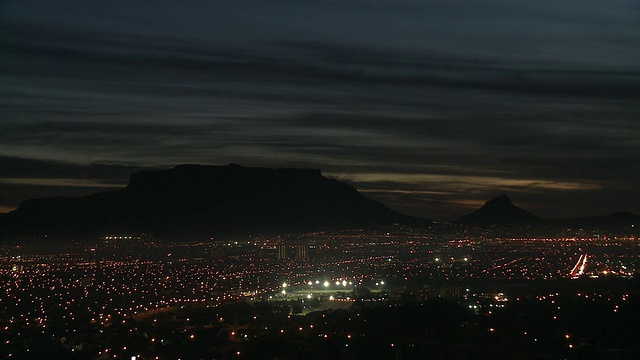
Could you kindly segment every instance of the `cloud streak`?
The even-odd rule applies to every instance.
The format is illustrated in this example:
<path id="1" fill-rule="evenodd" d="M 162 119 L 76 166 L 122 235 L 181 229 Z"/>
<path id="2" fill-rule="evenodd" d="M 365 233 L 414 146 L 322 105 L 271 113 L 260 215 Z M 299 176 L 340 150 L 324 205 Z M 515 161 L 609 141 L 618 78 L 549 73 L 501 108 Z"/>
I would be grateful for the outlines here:
<path id="1" fill-rule="evenodd" d="M 23 197 L 47 195 L 46 187 L 57 196 L 64 187 L 77 193 L 85 186 L 125 183 L 130 170 L 187 163 L 224 164 L 234 162 L 252 166 L 313 167 L 350 182 L 373 197 L 411 214 L 448 219 L 501 192 L 514 192 L 521 201 L 551 216 L 585 215 L 623 210 L 640 211 L 636 186 L 640 178 L 640 66 L 639 7 L 635 1 L 583 2 L 581 7 L 543 0 L 534 5 L 502 1 L 279 1 L 159 2 L 153 6 L 139 0 L 102 4 L 69 0 L 53 3 L 37 0 L 2 2 L 0 11 L 0 86 L 0 166 L 0 200 L 0 206 L 15 207 Z"/>

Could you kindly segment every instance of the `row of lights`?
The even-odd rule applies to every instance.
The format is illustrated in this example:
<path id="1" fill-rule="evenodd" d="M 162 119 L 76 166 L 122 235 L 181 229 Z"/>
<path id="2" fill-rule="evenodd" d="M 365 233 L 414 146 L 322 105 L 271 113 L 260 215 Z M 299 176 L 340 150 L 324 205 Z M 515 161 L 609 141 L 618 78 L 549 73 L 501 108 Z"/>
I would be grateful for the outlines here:
<path id="1" fill-rule="evenodd" d="M 346 287 L 348 285 L 353 285 L 352 281 L 341 280 L 343 281 L 337 280 L 335 283 L 336 287 L 341 285 Z M 325 288 L 330 286 L 332 284 L 328 281 L 324 281 L 323 285 L 324 285 Z M 382 285 L 386 284 L 385 283 L 384 281 L 375 282 L 377 286 Z M 285 282 L 282 285 L 283 290 L 290 285 Z M 306 283 L 309 286 L 313 286 L 314 282 L 310 281 Z M 320 284 L 320 280 L 316 280 L 315 283 L 316 285 Z"/>

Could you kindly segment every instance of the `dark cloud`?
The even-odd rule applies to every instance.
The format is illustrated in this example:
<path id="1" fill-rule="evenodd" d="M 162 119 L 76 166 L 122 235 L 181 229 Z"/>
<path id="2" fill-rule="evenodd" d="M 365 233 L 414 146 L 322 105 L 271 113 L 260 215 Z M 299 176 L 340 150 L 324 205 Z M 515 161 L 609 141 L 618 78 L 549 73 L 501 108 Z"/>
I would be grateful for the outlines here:
<path id="1" fill-rule="evenodd" d="M 0 205 L 8 209 L 22 198 L 70 191 L 71 195 L 123 184 L 129 172 L 142 167 L 166 167 L 185 162 L 194 163 L 313 167 L 350 182 L 373 197 L 411 214 L 445 219 L 472 209 L 490 197 L 506 191 L 534 210 L 554 216 L 585 215 L 622 210 L 640 211 L 636 186 L 640 177 L 640 49 L 639 7 L 632 1 L 584 1 L 580 7 L 546 0 L 532 4 L 502 1 L 215 1 L 160 2 L 124 1 L 102 3 L 67 0 L 56 2 L 33 0 L 0 3 L 0 144 Z"/>
<path id="2" fill-rule="evenodd" d="M 634 99 L 640 96 L 640 69 L 605 70 L 595 67 L 570 67 L 560 64 L 535 65 L 530 63 L 480 60 L 468 60 L 464 57 L 424 55 L 416 55 L 406 50 L 388 49 L 383 50 L 327 43 L 267 42 L 250 50 L 225 47 L 210 48 L 207 43 L 192 43 L 174 40 L 170 41 L 154 36 L 125 37 L 98 33 L 84 33 L 80 35 L 67 28 L 44 33 L 43 28 L 32 28 L 21 26 L 4 26 L 8 34 L 1 45 L 16 57 L 16 63 L 6 60 L 12 74 L 52 73 L 49 67 L 34 68 L 32 64 L 21 65 L 24 58 L 35 60 L 65 62 L 74 65 L 53 70 L 55 76 L 69 78 L 91 78 L 99 80 L 128 78 L 135 71 L 137 80 L 152 79 L 163 71 L 168 73 L 160 79 L 171 80 L 173 71 L 180 73 L 182 82 L 195 75 L 202 80 L 230 80 L 236 82 L 271 82 L 301 85 L 311 82 L 321 86 L 363 86 L 402 87 L 412 90 L 430 88 L 448 91 L 462 90 L 548 97 Z M 164 87 L 164 95 L 199 96 L 224 96 L 224 90 L 215 87 L 197 86 L 176 86 Z M 154 83 L 147 88 L 137 89 L 154 93 Z M 268 94 L 261 94 L 268 100 L 279 100 Z M 99 72 L 94 72 L 96 64 L 105 67 Z M 307 97 L 298 96 L 299 101 L 313 101 Z"/>
<path id="3" fill-rule="evenodd" d="M 4 179 L 19 178 L 28 178 L 36 175 L 40 178 L 52 179 L 57 178 L 69 178 L 100 181 L 114 182 L 122 184 L 124 179 L 126 180 L 133 171 L 137 171 L 150 168 L 138 166 L 118 164 L 94 163 L 85 165 L 39 160 L 0 156 L 0 178 Z"/>

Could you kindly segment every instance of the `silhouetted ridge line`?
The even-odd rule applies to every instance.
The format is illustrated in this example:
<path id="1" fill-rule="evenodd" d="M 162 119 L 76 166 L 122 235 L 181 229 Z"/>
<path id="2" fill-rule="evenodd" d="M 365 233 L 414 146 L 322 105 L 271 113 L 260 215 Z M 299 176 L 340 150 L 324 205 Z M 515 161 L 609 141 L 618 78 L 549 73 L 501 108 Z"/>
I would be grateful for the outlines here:
<path id="1" fill-rule="evenodd" d="M 5 237 L 71 236 L 96 236 L 108 233 L 141 232 L 180 237 L 199 237 L 228 233 L 270 231 L 280 232 L 383 225 L 395 223 L 412 223 L 421 220 L 400 214 L 375 201 L 365 198 L 353 187 L 345 183 L 324 177 L 318 169 L 278 169 L 242 166 L 235 164 L 224 166 L 208 166 L 187 164 L 166 170 L 137 172 L 132 174 L 128 184 L 124 189 L 75 198 L 56 198 L 25 200 L 17 210 L 0 217 L 0 235 Z"/>
<path id="2" fill-rule="evenodd" d="M 503 194 L 487 202 L 479 209 L 460 218 L 458 222 L 468 225 L 477 226 L 502 225 L 533 225 L 540 221 L 539 217 L 514 205 L 506 194 Z"/>
<path id="3" fill-rule="evenodd" d="M 610 215 L 563 219 L 555 219 L 543 218 L 514 205 L 505 193 L 493 199 L 488 201 L 480 208 L 462 217 L 455 222 L 476 227 L 490 227 L 494 228 L 519 226 L 532 227 L 588 229 L 597 229 L 602 230 L 615 229 L 634 228 L 640 225 L 640 216 L 627 212 L 622 212 Z"/>

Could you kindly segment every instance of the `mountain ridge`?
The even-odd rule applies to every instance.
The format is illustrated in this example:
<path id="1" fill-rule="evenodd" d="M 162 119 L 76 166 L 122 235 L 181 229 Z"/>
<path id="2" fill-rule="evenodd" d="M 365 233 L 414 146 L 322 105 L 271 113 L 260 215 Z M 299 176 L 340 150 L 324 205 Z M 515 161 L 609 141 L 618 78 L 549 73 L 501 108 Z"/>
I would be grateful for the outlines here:
<path id="1" fill-rule="evenodd" d="M 15 210 L 0 217 L 0 236 L 5 237 L 54 235 L 58 237 L 69 236 L 94 236 L 116 232 L 139 233 L 143 232 L 182 237 L 196 236 L 200 237 L 223 233 L 258 232 L 276 230 L 293 231 L 391 224 L 397 222 L 404 223 L 423 220 L 400 214 L 380 203 L 364 197 L 352 186 L 334 179 L 325 178 L 319 169 L 278 169 L 255 167 L 245 167 L 235 164 L 220 166 L 185 164 L 166 170 L 147 170 L 133 173 L 127 186 L 119 190 L 98 193 L 76 198 L 51 198 L 26 200 Z"/>
<path id="2" fill-rule="evenodd" d="M 0 241 L 5 239 L 55 237 L 92 237 L 117 233 L 147 233 L 170 237 L 207 237 L 221 234 L 275 232 L 288 232 L 382 226 L 396 223 L 408 225 L 433 226 L 433 221 L 404 215 L 362 195 L 352 185 L 324 177 L 319 169 L 308 169 L 245 167 L 233 163 L 225 166 L 185 164 L 163 170 L 145 170 L 132 173 L 129 182 L 124 188 L 74 198 L 64 197 L 24 200 L 16 210 L 0 215 Z M 543 218 L 516 206 L 506 193 L 488 201 L 480 208 L 451 223 L 440 223 L 445 227 L 468 226 L 478 228 L 523 228 L 543 230 L 578 229 L 625 229 L 640 225 L 640 216 L 625 211 L 609 215 L 560 219 Z"/>
<path id="3" fill-rule="evenodd" d="M 501 194 L 485 203 L 482 207 L 457 219 L 455 223 L 471 226 L 484 228 L 491 227 L 507 227 L 522 226 L 527 227 L 566 228 L 607 229 L 623 227 L 634 227 L 640 225 L 640 216 L 629 212 L 619 212 L 612 214 L 598 216 L 580 217 L 560 219 L 540 217 L 513 204 L 509 196 L 505 194 Z"/>
<path id="4" fill-rule="evenodd" d="M 514 205 L 507 194 L 502 194 L 497 197 L 488 201 L 480 208 L 458 219 L 457 222 L 474 226 L 480 226 L 495 223 L 502 225 L 532 225 L 540 222 L 541 218 L 529 212 Z"/>

